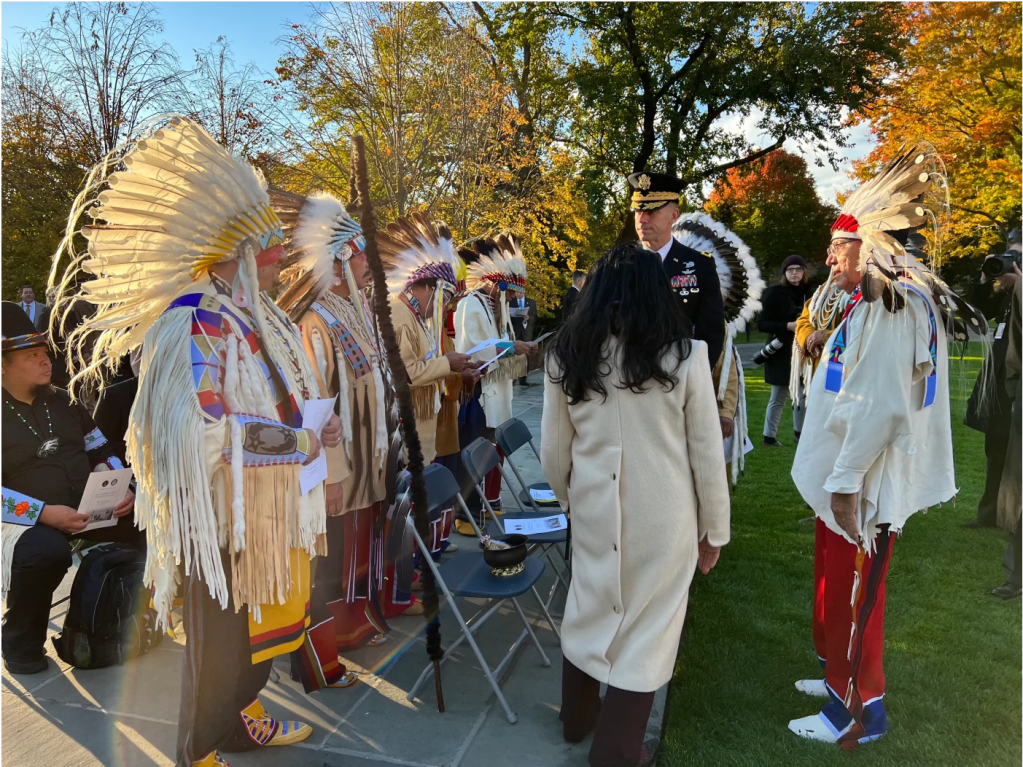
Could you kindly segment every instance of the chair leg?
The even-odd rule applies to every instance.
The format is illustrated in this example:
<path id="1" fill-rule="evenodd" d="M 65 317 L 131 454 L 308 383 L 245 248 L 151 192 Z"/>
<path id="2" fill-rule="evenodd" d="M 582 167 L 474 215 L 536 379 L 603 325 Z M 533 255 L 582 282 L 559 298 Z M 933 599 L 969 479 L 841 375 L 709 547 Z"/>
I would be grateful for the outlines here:
<path id="1" fill-rule="evenodd" d="M 532 628 L 516 598 L 511 599 L 523 623 L 525 630 L 528 634 L 541 658 L 543 667 L 548 667 L 552 664 L 544 652 Z"/>
<path id="2" fill-rule="evenodd" d="M 544 602 L 534 585 L 531 590 L 552 630 L 558 640 L 559 644 L 561 643 L 561 636 L 560 631 L 551 616 L 546 604 Z"/>
<path id="3" fill-rule="evenodd" d="M 456 606 L 452 603 L 452 610 L 461 627 L 463 634 L 470 645 L 484 673 L 504 711 L 510 724 L 517 723 L 517 715 L 511 710 L 488 665 L 472 634 L 466 624 Z"/>

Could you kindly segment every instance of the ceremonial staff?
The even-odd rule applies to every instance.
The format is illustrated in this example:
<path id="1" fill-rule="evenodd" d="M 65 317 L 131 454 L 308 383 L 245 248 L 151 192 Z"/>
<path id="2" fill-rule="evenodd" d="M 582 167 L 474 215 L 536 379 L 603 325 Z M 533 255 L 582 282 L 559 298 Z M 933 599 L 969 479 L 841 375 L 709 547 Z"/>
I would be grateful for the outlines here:
<path id="1" fill-rule="evenodd" d="M 353 163 L 360 208 L 362 228 L 366 243 L 366 255 L 373 281 L 374 308 L 392 376 L 408 457 L 408 469 L 411 474 L 411 491 L 413 520 L 420 539 L 425 541 L 430 539 L 430 525 L 427 496 L 423 474 L 423 454 L 414 416 L 413 404 L 408 375 L 401 355 L 392 320 L 384 267 L 379 255 L 375 217 L 371 200 L 363 137 L 356 134 L 353 138 Z M 438 709 L 442 714 L 445 710 L 440 673 L 440 661 L 443 655 L 438 615 L 439 603 L 434 576 L 430 568 L 424 568 L 422 598 L 427 626 L 426 632 L 427 652 L 433 663 Z M 425 556 L 430 556 L 429 552 L 421 552 Z"/>

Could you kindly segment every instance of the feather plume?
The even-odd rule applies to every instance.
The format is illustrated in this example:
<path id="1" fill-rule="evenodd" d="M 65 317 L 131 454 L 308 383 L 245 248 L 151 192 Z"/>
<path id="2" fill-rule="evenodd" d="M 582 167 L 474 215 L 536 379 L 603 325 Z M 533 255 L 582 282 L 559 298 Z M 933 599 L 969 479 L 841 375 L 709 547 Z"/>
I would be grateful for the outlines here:
<path id="1" fill-rule="evenodd" d="M 47 290 L 52 305 L 51 330 L 63 326 L 76 300 L 85 296 L 97 312 L 71 333 L 67 341 L 69 364 L 78 371 L 73 380 L 98 381 L 136 346 L 174 298 L 212 264 L 238 257 L 243 245 L 279 232 L 281 224 L 270 208 L 264 178 L 244 160 L 232 156 L 193 121 L 180 115 L 160 115 L 145 123 L 137 137 L 115 148 L 89 172 L 84 187 L 72 205 L 64 237 L 53 259 Z M 79 251 L 75 236 L 84 236 L 88 248 Z"/>
<path id="2" fill-rule="evenodd" d="M 734 233 L 705 213 L 694 212 L 682 214 L 672 227 L 673 237 L 682 244 L 713 257 L 719 278 L 729 338 L 744 330 L 747 324 L 761 307 L 760 300 L 765 284 L 747 245 Z"/>
<path id="3" fill-rule="evenodd" d="M 416 282 L 425 279 L 437 279 L 455 287 L 458 282 L 459 259 L 453 241 L 451 233 L 446 224 L 439 222 L 435 225 L 422 213 L 417 212 L 408 218 L 400 218 L 389 225 L 386 230 L 378 236 L 377 243 L 381 258 L 387 270 L 387 286 L 391 294 L 399 294 Z"/>

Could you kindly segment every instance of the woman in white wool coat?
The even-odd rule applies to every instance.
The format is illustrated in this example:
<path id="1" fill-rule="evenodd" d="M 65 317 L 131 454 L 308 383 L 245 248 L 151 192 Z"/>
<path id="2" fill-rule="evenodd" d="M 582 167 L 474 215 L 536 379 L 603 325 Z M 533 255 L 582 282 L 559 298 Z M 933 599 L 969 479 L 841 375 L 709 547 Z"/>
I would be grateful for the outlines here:
<path id="1" fill-rule="evenodd" d="M 706 343 L 687 339 L 687 324 L 668 285 L 658 255 L 636 244 L 616 246 L 593 267 L 575 313 L 557 336 L 548 355 L 542 434 L 542 467 L 560 503 L 571 512 L 573 570 L 562 630 L 564 660 L 562 714 L 565 740 L 578 743 L 595 727 L 590 765 L 646 765 L 656 749 L 642 742 L 655 691 L 672 678 L 692 578 L 697 568 L 709 573 L 729 535 L 729 499 L 722 443 Z M 602 707 L 599 698 L 599 683 L 609 684 Z"/>

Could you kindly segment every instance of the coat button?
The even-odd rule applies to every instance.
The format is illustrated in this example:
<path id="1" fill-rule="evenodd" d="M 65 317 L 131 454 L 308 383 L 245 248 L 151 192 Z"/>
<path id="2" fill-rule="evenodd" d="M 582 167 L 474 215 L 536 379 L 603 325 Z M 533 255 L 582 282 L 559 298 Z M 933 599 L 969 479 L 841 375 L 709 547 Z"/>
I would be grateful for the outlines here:
<path id="1" fill-rule="evenodd" d="M 612 608 L 617 615 L 620 611 L 617 605 Z"/>
<path id="2" fill-rule="evenodd" d="M 611 476 L 612 481 L 615 481 L 616 479 L 616 474 L 614 473 L 612 473 Z"/>
<path id="3" fill-rule="evenodd" d="M 617 551 L 617 546 L 614 542 L 612 545 L 613 551 Z"/>

